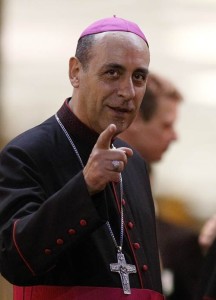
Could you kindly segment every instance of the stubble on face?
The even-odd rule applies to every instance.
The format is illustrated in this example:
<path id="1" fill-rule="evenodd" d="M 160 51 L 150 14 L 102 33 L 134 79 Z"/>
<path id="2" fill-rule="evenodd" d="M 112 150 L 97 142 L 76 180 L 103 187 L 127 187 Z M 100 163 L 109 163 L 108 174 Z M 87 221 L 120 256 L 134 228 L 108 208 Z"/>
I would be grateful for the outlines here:
<path id="1" fill-rule="evenodd" d="M 90 128 L 99 133 L 103 131 L 109 124 L 114 123 L 117 127 L 117 133 L 124 131 L 132 122 L 139 108 L 144 94 L 149 62 L 149 51 L 145 42 L 135 34 L 115 32 L 96 35 L 96 41 L 91 51 L 91 59 L 86 70 L 82 70 L 82 75 L 80 72 L 79 100 L 81 104 L 79 111 L 80 119 Z"/>

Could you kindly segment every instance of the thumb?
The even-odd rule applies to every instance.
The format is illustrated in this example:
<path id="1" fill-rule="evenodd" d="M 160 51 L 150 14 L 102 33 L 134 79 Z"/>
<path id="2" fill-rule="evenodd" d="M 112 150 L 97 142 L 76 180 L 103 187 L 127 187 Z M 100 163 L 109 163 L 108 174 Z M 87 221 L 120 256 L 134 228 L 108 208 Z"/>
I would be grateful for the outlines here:
<path id="1" fill-rule="evenodd" d="M 115 136 L 116 132 L 117 129 L 115 124 L 110 124 L 100 135 L 96 143 L 94 148 L 103 149 L 109 149 L 113 138 Z"/>

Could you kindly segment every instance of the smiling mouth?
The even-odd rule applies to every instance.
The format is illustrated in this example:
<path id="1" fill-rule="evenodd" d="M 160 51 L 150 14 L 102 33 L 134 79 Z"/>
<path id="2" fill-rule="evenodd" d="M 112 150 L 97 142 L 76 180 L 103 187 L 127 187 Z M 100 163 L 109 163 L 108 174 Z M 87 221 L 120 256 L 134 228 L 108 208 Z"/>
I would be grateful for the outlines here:
<path id="1" fill-rule="evenodd" d="M 115 112 L 120 114 L 127 113 L 131 113 L 132 111 L 132 109 L 125 108 L 119 107 L 114 107 L 108 106 L 111 110 Z"/>

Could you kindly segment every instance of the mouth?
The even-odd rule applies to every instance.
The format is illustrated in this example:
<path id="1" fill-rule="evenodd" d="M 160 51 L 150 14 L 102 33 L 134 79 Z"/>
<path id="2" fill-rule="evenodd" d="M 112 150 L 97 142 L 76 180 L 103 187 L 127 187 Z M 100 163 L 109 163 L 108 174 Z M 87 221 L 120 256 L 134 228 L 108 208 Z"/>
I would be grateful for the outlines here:
<path id="1" fill-rule="evenodd" d="M 108 106 L 108 108 L 117 114 L 121 114 L 119 115 L 124 114 L 129 114 L 133 111 L 132 109 L 120 107 L 116 107 Z"/>

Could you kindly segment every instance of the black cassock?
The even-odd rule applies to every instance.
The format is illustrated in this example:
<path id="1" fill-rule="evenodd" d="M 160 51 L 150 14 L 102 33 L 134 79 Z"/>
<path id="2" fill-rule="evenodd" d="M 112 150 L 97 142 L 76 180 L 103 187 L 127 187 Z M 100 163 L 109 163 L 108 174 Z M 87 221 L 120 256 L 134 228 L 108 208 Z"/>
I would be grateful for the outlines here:
<path id="1" fill-rule="evenodd" d="M 101 192 L 91 197 L 87 190 L 79 160 L 67 138 L 56 120 L 54 115 L 40 125 L 23 133 L 10 142 L 1 152 L 0 162 L 0 262 L 2 275 L 9 281 L 15 285 L 22 286 L 60 286 L 103 287 L 122 288 L 119 274 L 110 271 L 110 264 L 116 262 L 116 249 L 106 225 L 108 219 L 117 241 L 119 244 L 120 226 L 119 199 L 119 184 L 110 184 Z M 129 275 L 131 289 L 145 289 L 154 290 L 158 296 L 161 290 L 160 267 L 156 237 L 154 207 L 145 163 L 135 151 L 122 174 L 123 181 L 124 233 L 123 251 L 127 264 L 136 265 L 137 273 Z M 57 114 L 76 146 L 84 164 L 86 164 L 93 147 L 99 135 L 91 130 L 78 120 L 70 110 L 66 100 Z M 115 139 L 114 143 L 115 147 L 127 146 L 119 139 Z M 147 298 L 150 299 L 163 299 L 162 298 Z"/>

